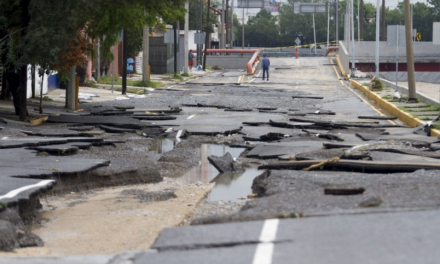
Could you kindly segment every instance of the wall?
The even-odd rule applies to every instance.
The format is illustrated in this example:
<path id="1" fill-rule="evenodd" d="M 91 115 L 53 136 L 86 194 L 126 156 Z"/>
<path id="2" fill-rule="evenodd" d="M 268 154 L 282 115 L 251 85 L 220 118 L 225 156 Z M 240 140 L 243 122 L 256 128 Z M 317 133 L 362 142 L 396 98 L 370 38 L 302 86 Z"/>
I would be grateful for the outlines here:
<path id="1" fill-rule="evenodd" d="M 346 72 L 344 73 L 349 73 L 350 71 L 349 65 L 350 57 L 349 59 L 349 54 L 345 46 L 343 41 L 340 41 L 339 44 L 339 55 L 340 67 L 344 69 L 342 70 Z"/>
<path id="2" fill-rule="evenodd" d="M 217 65 L 223 68 L 228 69 L 246 69 L 246 67 L 247 63 L 253 54 L 246 54 L 243 56 L 238 55 L 214 56 L 216 55 L 207 56 L 207 64 L 212 67 L 212 66 Z"/>

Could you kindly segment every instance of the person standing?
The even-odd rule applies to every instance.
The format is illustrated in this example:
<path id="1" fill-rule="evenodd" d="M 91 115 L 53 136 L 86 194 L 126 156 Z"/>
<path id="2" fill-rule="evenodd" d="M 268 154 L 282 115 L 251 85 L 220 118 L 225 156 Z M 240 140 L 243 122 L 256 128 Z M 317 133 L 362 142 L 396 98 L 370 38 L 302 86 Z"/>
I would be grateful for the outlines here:
<path id="1" fill-rule="evenodd" d="M 269 81 L 269 72 L 270 60 L 268 59 L 266 54 L 264 54 L 263 57 L 262 61 L 263 75 L 263 80 L 265 80 L 265 76 L 267 75 L 267 81 Z"/>
<path id="2" fill-rule="evenodd" d="M 192 70 L 192 68 L 194 64 L 194 53 L 193 55 L 192 50 L 190 50 L 188 54 L 188 65 L 190 70 Z"/>
<path id="3" fill-rule="evenodd" d="M 127 60 L 127 74 L 130 78 L 132 76 L 134 68 L 133 66 L 134 64 L 134 59 L 130 57 Z"/>

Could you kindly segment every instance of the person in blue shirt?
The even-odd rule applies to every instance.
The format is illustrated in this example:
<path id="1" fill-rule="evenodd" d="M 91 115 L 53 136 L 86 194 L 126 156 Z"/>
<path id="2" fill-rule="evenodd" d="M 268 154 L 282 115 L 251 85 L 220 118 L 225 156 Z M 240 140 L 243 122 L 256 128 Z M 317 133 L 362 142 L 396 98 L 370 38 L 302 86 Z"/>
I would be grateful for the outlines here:
<path id="1" fill-rule="evenodd" d="M 134 62 L 133 58 L 129 57 L 127 60 L 127 75 L 131 77 L 133 72 L 133 68 Z"/>
<path id="2" fill-rule="evenodd" d="M 262 62 L 263 74 L 263 80 L 265 80 L 265 76 L 267 75 L 267 81 L 269 81 L 269 72 L 270 60 L 268 59 L 266 54 L 264 54 L 263 57 L 261 64 Z"/>

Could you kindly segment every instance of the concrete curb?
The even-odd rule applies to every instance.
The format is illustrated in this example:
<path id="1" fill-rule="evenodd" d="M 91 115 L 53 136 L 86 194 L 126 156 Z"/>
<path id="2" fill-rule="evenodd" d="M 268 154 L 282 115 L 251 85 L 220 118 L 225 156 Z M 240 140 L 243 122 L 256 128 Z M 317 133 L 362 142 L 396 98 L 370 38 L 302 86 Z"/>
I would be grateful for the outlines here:
<path id="1" fill-rule="evenodd" d="M 339 58 L 339 55 L 336 55 L 337 64 L 341 72 L 342 76 L 347 77 L 348 77 L 347 73 L 346 73 L 344 68 L 340 66 L 342 65 L 342 64 Z"/>
<path id="2" fill-rule="evenodd" d="M 384 100 L 379 96 L 375 93 L 371 91 L 367 88 L 363 86 L 355 80 L 350 80 L 351 85 L 360 91 L 368 98 L 372 100 L 380 107 L 397 118 L 411 127 L 416 127 L 424 124 L 426 122 L 421 120 L 414 117 L 407 113 L 402 111 L 394 105 Z M 436 137 L 440 137 L 440 130 L 435 129 L 431 129 L 431 136 Z"/>

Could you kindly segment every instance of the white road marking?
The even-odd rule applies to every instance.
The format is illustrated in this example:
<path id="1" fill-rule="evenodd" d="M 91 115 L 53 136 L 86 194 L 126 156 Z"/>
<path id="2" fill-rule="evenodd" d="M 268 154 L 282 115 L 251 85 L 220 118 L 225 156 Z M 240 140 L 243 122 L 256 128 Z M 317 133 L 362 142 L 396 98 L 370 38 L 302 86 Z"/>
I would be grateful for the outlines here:
<path id="1" fill-rule="evenodd" d="M 187 118 L 188 119 L 190 119 L 194 117 L 196 115 L 192 115 Z"/>
<path id="2" fill-rule="evenodd" d="M 36 184 L 26 186 L 13 190 L 2 196 L 0 196 L 0 201 L 3 199 L 13 198 L 14 197 L 20 193 L 27 190 L 32 189 L 30 188 L 41 187 L 47 185 L 52 182 L 54 182 L 54 180 L 43 180 Z"/>
<path id="3" fill-rule="evenodd" d="M 265 220 L 259 239 L 260 243 L 257 246 L 256 251 L 254 255 L 253 264 L 272 264 L 272 259 L 274 248 L 274 242 L 276 238 L 277 228 L 278 230 L 279 219 L 269 219 Z"/>
<path id="4" fill-rule="evenodd" d="M 176 139 L 179 139 L 183 131 L 184 130 L 179 130 L 176 136 Z"/>

